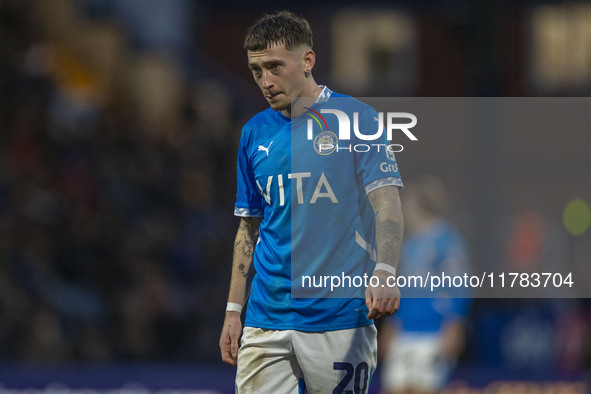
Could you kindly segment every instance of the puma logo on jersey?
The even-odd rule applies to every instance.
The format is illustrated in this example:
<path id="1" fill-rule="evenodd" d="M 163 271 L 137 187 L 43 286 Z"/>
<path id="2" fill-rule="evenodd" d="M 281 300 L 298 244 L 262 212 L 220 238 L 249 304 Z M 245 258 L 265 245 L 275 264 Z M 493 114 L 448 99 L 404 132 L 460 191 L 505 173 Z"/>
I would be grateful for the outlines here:
<path id="1" fill-rule="evenodd" d="M 264 147 L 263 145 L 259 145 L 258 147 L 258 151 L 264 151 L 266 152 L 266 156 L 269 157 L 269 151 L 271 144 L 272 146 L 273 141 L 272 140 L 268 147 Z"/>

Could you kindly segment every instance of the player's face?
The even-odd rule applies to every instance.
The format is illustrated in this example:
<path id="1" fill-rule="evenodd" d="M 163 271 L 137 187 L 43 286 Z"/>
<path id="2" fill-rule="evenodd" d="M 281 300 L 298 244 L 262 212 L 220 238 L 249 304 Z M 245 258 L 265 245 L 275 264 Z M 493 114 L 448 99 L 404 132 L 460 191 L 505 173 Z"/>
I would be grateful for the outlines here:
<path id="1" fill-rule="evenodd" d="M 296 48 L 288 51 L 283 44 L 271 46 L 264 50 L 260 51 L 247 51 L 249 66 L 255 81 L 260 88 L 265 98 L 274 110 L 281 110 L 284 114 L 289 116 L 290 112 L 291 99 L 305 96 L 306 82 L 306 77 L 311 69 L 310 62 L 310 56 L 313 56 L 313 51 Z"/>

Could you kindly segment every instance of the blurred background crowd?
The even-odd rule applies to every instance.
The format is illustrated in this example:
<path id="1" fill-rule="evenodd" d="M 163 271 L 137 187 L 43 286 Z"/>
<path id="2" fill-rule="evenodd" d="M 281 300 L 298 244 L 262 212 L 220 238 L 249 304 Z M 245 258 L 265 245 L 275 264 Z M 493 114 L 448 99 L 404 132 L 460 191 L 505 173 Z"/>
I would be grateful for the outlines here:
<path id="1" fill-rule="evenodd" d="M 259 16 L 278 7 L 262 0 L 243 3 L 179 0 L 0 0 L 0 362 L 182 361 L 219 363 L 217 342 L 224 311 L 237 220 L 233 217 L 236 148 L 243 123 L 266 104 L 250 78 L 241 41 L 247 28 Z M 423 0 L 361 4 L 342 2 L 300 2 L 293 10 L 311 20 L 318 59 L 314 78 L 338 91 L 361 96 L 587 96 L 591 91 L 591 1 L 522 1 L 509 2 L 453 0 L 440 2 Z M 432 171 L 450 187 L 452 219 L 466 235 L 475 259 L 489 267 L 535 267 L 543 261 L 573 259 L 588 263 L 591 255 L 589 233 L 574 237 L 562 225 L 563 208 L 575 197 L 591 202 L 588 150 L 590 135 L 538 135 L 525 132 L 514 141 L 492 133 L 442 136 L 397 156 L 404 178 Z M 582 376 L 591 358 L 591 314 L 587 300 L 496 300 L 475 300 L 468 329 L 468 345 L 460 365 L 487 365 L 499 368 Z"/>
<path id="2" fill-rule="evenodd" d="M 240 131 L 238 116 L 226 87 L 213 80 L 187 80 L 175 56 L 157 50 L 149 41 L 142 45 L 142 30 L 126 32 L 118 26 L 114 9 L 105 8 L 100 17 L 85 13 L 81 3 L 69 1 L 27 2 L 3 0 L 0 4 L 0 101 L 0 237 L 1 241 L 0 310 L 0 359 L 30 361 L 192 359 L 217 358 L 218 323 L 223 314 L 234 227 L 232 215 L 235 147 Z M 136 3 L 136 14 L 141 17 L 144 8 Z M 163 2 L 151 2 L 157 12 Z"/>

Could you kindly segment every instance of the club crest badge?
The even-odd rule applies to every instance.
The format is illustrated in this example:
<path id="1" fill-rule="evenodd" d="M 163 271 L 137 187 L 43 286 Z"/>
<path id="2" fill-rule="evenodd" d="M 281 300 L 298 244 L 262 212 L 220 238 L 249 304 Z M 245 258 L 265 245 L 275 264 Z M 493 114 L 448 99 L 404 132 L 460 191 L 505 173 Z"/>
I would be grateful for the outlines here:
<path id="1" fill-rule="evenodd" d="M 338 143 L 338 139 L 337 135 L 333 132 L 329 131 L 323 131 L 317 135 L 314 139 L 313 143 L 315 151 L 319 154 L 324 156 L 329 155 L 334 152 L 337 148 Z"/>

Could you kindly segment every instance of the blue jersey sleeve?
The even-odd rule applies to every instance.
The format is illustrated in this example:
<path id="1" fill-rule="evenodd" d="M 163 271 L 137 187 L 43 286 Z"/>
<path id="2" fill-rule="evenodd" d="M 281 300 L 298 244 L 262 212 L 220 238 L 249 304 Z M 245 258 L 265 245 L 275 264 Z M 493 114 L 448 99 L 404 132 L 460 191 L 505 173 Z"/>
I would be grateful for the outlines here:
<path id="1" fill-rule="evenodd" d="M 237 167 L 237 193 L 234 214 L 241 217 L 263 217 L 262 198 L 257 189 L 250 161 L 250 157 L 251 145 L 250 141 L 251 137 L 250 130 L 247 124 L 242 131 L 238 150 Z"/>
<path id="2" fill-rule="evenodd" d="M 376 140 L 363 140 L 356 136 L 356 143 L 359 148 L 355 151 L 356 170 L 359 181 L 363 186 L 366 194 L 382 186 L 394 185 L 402 189 L 403 185 L 394 152 L 394 148 L 387 139 L 386 130 L 382 129 L 381 136 Z M 359 114 L 359 130 L 361 134 L 369 136 L 378 132 L 380 125 L 380 121 L 378 113 L 372 107 L 368 107 Z"/>

